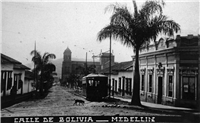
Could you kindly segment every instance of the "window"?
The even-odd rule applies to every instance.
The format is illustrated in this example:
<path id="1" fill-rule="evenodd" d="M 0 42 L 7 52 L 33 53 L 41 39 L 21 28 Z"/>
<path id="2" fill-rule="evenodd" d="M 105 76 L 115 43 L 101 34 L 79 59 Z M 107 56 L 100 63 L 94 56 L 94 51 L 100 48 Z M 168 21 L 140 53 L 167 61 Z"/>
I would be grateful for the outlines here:
<path id="1" fill-rule="evenodd" d="M 89 86 L 93 86 L 93 80 L 89 80 L 88 82 Z"/>
<path id="2" fill-rule="evenodd" d="M 66 71 L 69 72 L 70 72 L 69 67 L 66 67 Z"/>
<path id="3" fill-rule="evenodd" d="M 152 85 L 153 87 L 152 82 L 152 75 L 149 75 L 149 85 L 148 92 L 152 92 Z"/>
<path id="4" fill-rule="evenodd" d="M 172 95 L 173 91 L 173 76 L 171 75 L 169 75 L 168 86 L 168 96 L 171 97 L 172 97 L 173 93 Z"/>
<path id="5" fill-rule="evenodd" d="M 94 84 L 97 88 L 98 85 L 98 81 L 95 81 Z"/>
<path id="6" fill-rule="evenodd" d="M 124 83 L 124 88 L 123 88 L 126 93 L 127 89 L 127 87 L 126 89 L 127 85 L 127 80 L 128 79 L 124 78 L 124 82 L 123 85 Z"/>
<path id="7" fill-rule="evenodd" d="M 121 91 L 121 78 L 119 78 L 119 91 Z"/>
<path id="8" fill-rule="evenodd" d="M 109 82 L 108 86 L 110 87 L 108 87 L 110 92 L 111 88 L 111 79 L 109 79 L 109 81 L 107 82 Z"/>
<path id="9" fill-rule="evenodd" d="M 129 78 L 126 78 L 126 91 L 128 94 L 129 90 Z"/>
<path id="10" fill-rule="evenodd" d="M 129 87 L 128 85 L 129 89 L 128 87 L 129 93 L 130 94 L 131 94 L 132 84 L 132 78 L 129 78 Z"/>
<path id="11" fill-rule="evenodd" d="M 114 89 L 115 85 L 115 81 L 116 80 L 112 79 L 112 89 L 114 92 L 115 87 Z"/>
<path id="12" fill-rule="evenodd" d="M 141 78 L 141 90 L 144 91 L 144 73 Z"/>
<path id="13" fill-rule="evenodd" d="M 7 86 L 7 90 L 11 89 L 12 85 L 12 72 L 10 70 L 8 73 L 8 77 L 7 80 L 8 78 L 7 84 L 8 82 Z"/>
<path id="14" fill-rule="evenodd" d="M 182 85 L 183 93 L 183 99 L 194 100 L 195 100 L 195 77 L 189 76 L 184 76 L 183 79 L 182 83 L 183 87 Z"/>
<path id="15" fill-rule="evenodd" d="M 15 86 L 17 90 L 21 88 L 22 86 L 20 82 L 21 78 L 21 74 L 14 74 L 14 86 Z"/>
<path id="16" fill-rule="evenodd" d="M 1 92 L 4 92 L 5 91 L 6 81 L 6 72 L 5 71 L 1 71 Z"/>

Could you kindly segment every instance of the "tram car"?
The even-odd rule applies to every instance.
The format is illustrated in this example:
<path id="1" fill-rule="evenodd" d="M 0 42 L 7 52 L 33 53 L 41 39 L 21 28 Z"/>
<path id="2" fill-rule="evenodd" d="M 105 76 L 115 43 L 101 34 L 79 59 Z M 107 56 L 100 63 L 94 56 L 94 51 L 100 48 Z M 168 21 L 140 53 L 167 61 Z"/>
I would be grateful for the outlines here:
<path id="1" fill-rule="evenodd" d="M 90 74 L 82 78 L 83 95 L 87 97 L 85 98 L 88 100 L 94 101 L 97 100 L 99 101 L 108 96 L 108 77 L 104 75 L 100 74 Z"/>

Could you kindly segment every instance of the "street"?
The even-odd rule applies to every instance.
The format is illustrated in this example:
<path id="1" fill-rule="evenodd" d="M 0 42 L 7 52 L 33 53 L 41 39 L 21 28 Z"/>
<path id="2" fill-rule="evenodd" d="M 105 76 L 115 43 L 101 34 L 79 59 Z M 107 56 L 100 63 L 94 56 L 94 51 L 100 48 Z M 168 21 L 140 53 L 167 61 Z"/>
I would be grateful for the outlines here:
<path id="1" fill-rule="evenodd" d="M 71 93 L 66 88 L 59 86 L 53 86 L 50 91 L 51 91 L 48 95 L 48 96 L 43 99 L 32 101 L 25 101 L 6 108 L 1 110 L 1 113 L 2 117 L 19 116 L 59 116 L 80 115 L 90 115 L 95 116 L 116 115 L 120 115 L 145 116 L 173 116 L 167 113 L 155 113 L 138 110 L 131 109 L 127 108 L 123 108 L 126 107 L 122 104 L 117 106 L 119 107 L 114 107 L 110 104 L 105 102 L 91 102 L 86 100 L 82 97 L 77 96 Z M 75 99 L 80 99 L 85 101 L 85 105 L 73 105 Z"/>

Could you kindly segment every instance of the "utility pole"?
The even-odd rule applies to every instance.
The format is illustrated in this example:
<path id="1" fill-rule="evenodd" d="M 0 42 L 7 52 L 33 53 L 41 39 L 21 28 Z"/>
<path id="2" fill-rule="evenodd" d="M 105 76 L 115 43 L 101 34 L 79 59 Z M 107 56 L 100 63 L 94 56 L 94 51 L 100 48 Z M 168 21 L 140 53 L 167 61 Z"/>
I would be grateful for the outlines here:
<path id="1" fill-rule="evenodd" d="M 35 87 L 36 91 L 35 89 L 35 95 L 37 95 L 38 84 L 37 81 L 37 72 L 36 74 L 37 70 L 36 72 L 36 65 L 34 61 L 34 77 L 35 83 Z M 34 53 L 34 57 L 36 57 L 36 42 L 35 40 L 34 51 L 35 49 Z"/>
<path id="2" fill-rule="evenodd" d="M 87 69 L 87 51 L 86 54 L 86 76 L 88 74 Z"/>
<path id="3" fill-rule="evenodd" d="M 92 57 L 93 59 L 93 65 L 95 65 L 94 60 L 94 53 Z"/>
<path id="4" fill-rule="evenodd" d="M 109 97 L 110 99 L 111 89 L 111 33 L 110 35 L 110 56 L 109 69 L 109 75 L 110 73 L 109 78 Z"/>

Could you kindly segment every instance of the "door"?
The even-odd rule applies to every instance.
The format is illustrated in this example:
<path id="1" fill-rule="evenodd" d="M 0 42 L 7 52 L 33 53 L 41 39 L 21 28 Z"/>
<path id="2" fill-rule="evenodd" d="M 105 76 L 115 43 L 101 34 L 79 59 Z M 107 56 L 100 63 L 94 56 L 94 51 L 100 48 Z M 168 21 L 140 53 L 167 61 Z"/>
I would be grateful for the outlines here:
<path id="1" fill-rule="evenodd" d="M 193 76 L 183 76 L 183 89 L 182 87 L 183 91 L 183 99 L 190 100 L 195 100 L 195 77 Z"/>
<path id="2" fill-rule="evenodd" d="M 162 103 L 162 91 L 163 81 L 163 77 L 159 76 L 158 79 L 158 92 L 157 103 L 160 104 Z"/>

